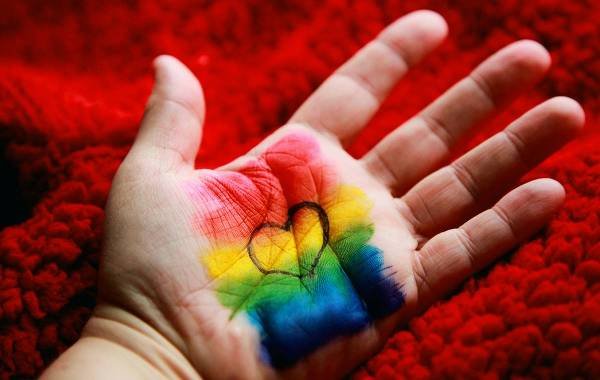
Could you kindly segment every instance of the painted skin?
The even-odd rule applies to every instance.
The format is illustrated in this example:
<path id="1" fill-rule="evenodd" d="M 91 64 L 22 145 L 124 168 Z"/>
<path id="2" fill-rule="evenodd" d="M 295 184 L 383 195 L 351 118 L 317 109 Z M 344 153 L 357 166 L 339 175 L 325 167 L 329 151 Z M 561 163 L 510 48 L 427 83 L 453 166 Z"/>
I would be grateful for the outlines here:
<path id="1" fill-rule="evenodd" d="M 370 243 L 375 228 L 370 218 L 372 203 L 359 187 L 339 182 L 334 167 L 322 155 L 317 141 L 308 134 L 292 133 L 279 140 L 259 156 L 248 161 L 236 171 L 215 172 L 190 186 L 190 193 L 197 202 L 201 202 L 203 211 L 194 222 L 197 231 L 210 239 L 211 249 L 199 255 L 199 260 L 205 267 L 219 301 L 231 311 L 230 319 L 243 315 L 256 329 L 260 338 L 261 360 L 278 368 L 290 366 L 308 354 L 337 337 L 357 333 L 376 319 L 388 315 L 402 306 L 405 300 L 401 284 L 395 283 L 390 268 L 385 265 L 382 250 Z"/>
<path id="2" fill-rule="evenodd" d="M 477 270 L 495 259 L 548 221 L 564 199 L 564 189 L 553 180 L 535 180 L 510 191 L 507 186 L 566 142 L 583 125 L 584 117 L 580 107 L 572 100 L 556 98 L 539 105 L 447 167 L 442 165 L 455 153 L 453 144 L 463 138 L 499 104 L 504 104 L 542 75 L 550 60 L 546 51 L 531 41 L 520 41 L 498 52 L 429 106 L 381 140 L 371 151 L 357 161 L 343 150 L 343 146 L 365 126 L 399 78 L 444 38 L 446 28 L 441 16 L 422 10 L 397 20 L 349 60 L 304 103 L 288 123 L 242 157 L 215 171 L 193 168 L 205 114 L 202 91 L 192 73 L 171 56 L 156 59 L 156 82 L 137 140 L 115 176 L 107 206 L 103 261 L 99 274 L 99 301 L 81 339 L 52 365 L 45 379 L 79 379 L 84 372 L 107 378 L 335 378 L 346 373 L 381 346 L 394 327 L 404 323 Z M 405 303 L 398 311 L 351 336 L 340 336 L 305 356 L 288 370 L 277 371 L 258 360 L 261 340 L 246 311 L 235 312 L 218 300 L 221 277 L 212 279 L 203 258 L 223 244 L 251 236 L 258 226 L 282 226 L 297 233 L 304 223 L 286 221 L 299 204 L 288 200 L 312 185 L 295 180 L 302 171 L 310 170 L 316 195 L 327 186 L 324 180 L 361 189 L 371 200 L 372 237 L 364 240 L 383 251 L 385 263 L 394 269 L 383 278 L 394 278 L 401 287 Z M 286 135 L 300 131 L 315 138 L 334 171 L 326 173 L 330 165 L 313 165 L 313 160 L 288 160 L 288 168 L 272 166 L 264 152 Z M 260 250 L 277 236 L 275 229 L 262 232 L 248 254 L 264 276 L 276 262 Z M 290 182 L 282 210 L 268 187 Z M 249 171 L 266 172 L 253 164 L 266 162 L 277 182 L 258 176 L 251 181 Z M 309 211 L 316 211 L 327 243 L 333 230 L 323 223 L 321 199 Z M 312 157 L 290 143 L 289 158 Z M 491 208 L 486 208 L 505 191 L 509 191 Z M 446 132 L 440 136 L 431 121 Z M 475 78 L 490 86 L 487 92 Z M 519 137 L 520 147 L 509 136 Z"/>

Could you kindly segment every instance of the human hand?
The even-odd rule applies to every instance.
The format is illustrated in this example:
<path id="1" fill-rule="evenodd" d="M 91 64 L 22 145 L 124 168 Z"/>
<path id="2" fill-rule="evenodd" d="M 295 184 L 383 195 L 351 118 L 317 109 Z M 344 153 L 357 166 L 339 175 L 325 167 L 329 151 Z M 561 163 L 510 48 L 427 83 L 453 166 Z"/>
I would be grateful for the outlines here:
<path id="1" fill-rule="evenodd" d="M 156 377 L 256 378 L 280 375 L 294 377 L 330 377 L 344 374 L 379 348 L 394 327 L 407 320 L 542 226 L 561 204 L 565 190 L 552 179 L 535 180 L 510 190 L 522 175 L 569 140 L 583 124 L 584 115 L 576 101 L 557 97 L 541 104 L 451 164 L 444 166 L 456 143 L 488 115 L 539 79 L 550 65 L 548 53 L 537 43 L 522 40 L 499 51 L 412 119 L 386 137 L 361 159 L 354 159 L 342 149 L 362 129 L 403 74 L 445 38 L 446 24 L 437 14 L 421 10 L 396 21 L 334 73 L 298 110 L 288 123 L 242 157 L 216 170 L 194 169 L 204 115 L 202 90 L 191 72 L 171 56 L 156 59 L 156 82 L 136 141 L 116 175 L 107 208 L 106 240 L 100 276 L 98 305 L 79 342 L 59 359 L 46 375 L 77 376 L 77 367 L 71 363 L 87 363 L 86 371 Z"/>

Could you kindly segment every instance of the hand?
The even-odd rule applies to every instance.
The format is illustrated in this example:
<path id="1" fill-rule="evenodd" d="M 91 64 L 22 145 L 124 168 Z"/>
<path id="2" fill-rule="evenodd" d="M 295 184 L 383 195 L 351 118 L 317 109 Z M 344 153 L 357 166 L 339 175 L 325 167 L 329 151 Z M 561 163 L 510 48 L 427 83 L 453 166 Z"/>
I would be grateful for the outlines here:
<path id="1" fill-rule="evenodd" d="M 277 375 L 322 378 L 344 374 L 377 350 L 394 328 L 461 283 L 469 275 L 488 264 L 543 225 L 563 202 L 564 189 L 552 179 L 539 179 L 511 189 L 521 176 L 573 137 L 583 124 L 584 115 L 576 101 L 559 97 L 544 102 L 454 162 L 442 167 L 458 140 L 468 135 L 475 125 L 539 79 L 549 66 L 550 56 L 537 42 L 519 41 L 499 51 L 416 116 L 387 136 L 358 161 L 344 151 L 344 146 L 365 126 L 400 77 L 445 38 L 446 24 L 438 14 L 420 10 L 396 21 L 328 78 L 285 125 L 244 156 L 217 170 L 194 170 L 204 116 L 202 89 L 190 71 L 174 58 L 165 56 L 156 59 L 156 81 L 137 139 L 115 177 L 107 208 L 106 242 L 100 276 L 98 305 L 79 342 L 59 359 L 46 375 L 77 376 L 77 362 L 106 374 L 199 378 L 251 378 Z"/>

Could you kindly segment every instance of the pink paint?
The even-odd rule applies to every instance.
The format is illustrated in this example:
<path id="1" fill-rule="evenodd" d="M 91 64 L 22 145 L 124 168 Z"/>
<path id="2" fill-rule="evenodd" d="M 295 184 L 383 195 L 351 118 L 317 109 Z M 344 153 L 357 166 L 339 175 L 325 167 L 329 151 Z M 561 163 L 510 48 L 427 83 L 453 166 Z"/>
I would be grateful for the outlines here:
<path id="1" fill-rule="evenodd" d="M 274 222 L 283 223 L 286 219 L 289 206 L 304 201 L 319 202 L 334 190 L 337 180 L 337 176 L 332 166 L 324 161 L 317 140 L 307 133 L 290 133 L 270 147 L 258 157 L 247 162 L 237 171 L 212 171 L 202 177 L 200 181 L 191 185 L 192 193 L 198 203 L 201 213 L 194 222 L 195 228 L 204 234 L 222 242 L 238 240 L 240 236 L 248 236 L 256 226 L 268 220 Z"/>

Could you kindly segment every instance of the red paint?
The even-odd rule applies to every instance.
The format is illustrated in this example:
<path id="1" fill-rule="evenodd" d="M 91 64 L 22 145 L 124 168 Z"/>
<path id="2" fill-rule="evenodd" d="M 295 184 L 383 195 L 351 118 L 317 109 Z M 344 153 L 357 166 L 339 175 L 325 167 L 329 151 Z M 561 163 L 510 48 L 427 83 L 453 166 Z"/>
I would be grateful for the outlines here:
<path id="1" fill-rule="evenodd" d="M 357 372 L 360 378 L 480 377 L 488 374 L 536 377 L 600 378 L 600 153 L 598 81 L 600 37 L 596 31 L 600 10 L 585 3 L 549 0 L 488 2 L 454 1 L 446 8 L 436 1 L 332 1 L 244 2 L 229 0 L 212 2 L 180 1 L 169 2 L 143 1 L 135 5 L 99 2 L 54 1 L 50 7 L 31 1 L 4 1 L 0 14 L 2 63 L 0 67 L 0 141 L 11 141 L 5 152 L 20 172 L 20 189 L 35 207 L 28 221 L 0 232 L 0 377 L 33 377 L 76 338 L 91 309 L 101 235 L 102 209 L 112 176 L 135 133 L 151 84 L 151 58 L 160 53 L 172 53 L 182 58 L 201 79 L 208 99 L 208 119 L 198 163 L 204 167 L 222 164 L 244 152 L 285 121 L 321 80 L 387 23 L 411 9 L 428 8 L 443 12 L 451 27 L 449 41 L 404 81 L 352 150 L 360 153 L 462 76 L 480 59 L 516 38 L 535 38 L 551 49 L 554 65 L 545 81 L 516 102 L 504 115 L 480 128 L 475 143 L 545 97 L 561 94 L 576 97 L 588 112 L 588 125 L 581 139 L 529 177 L 552 175 L 567 186 L 567 202 L 544 232 L 479 281 L 469 281 L 465 289 L 413 321 L 408 329 L 396 333 L 383 350 Z"/>
<path id="2" fill-rule="evenodd" d="M 231 241 L 238 242 L 241 236 L 250 236 L 255 227 L 267 221 L 283 224 L 287 218 L 289 207 L 304 201 L 318 202 L 333 191 L 337 184 L 337 174 L 332 166 L 323 155 L 316 139 L 306 132 L 293 132 L 281 138 L 256 158 L 252 158 L 236 171 L 207 172 L 198 182 L 188 183 L 190 190 L 201 213 L 194 223 L 197 229 L 211 237 L 220 241 Z"/>

